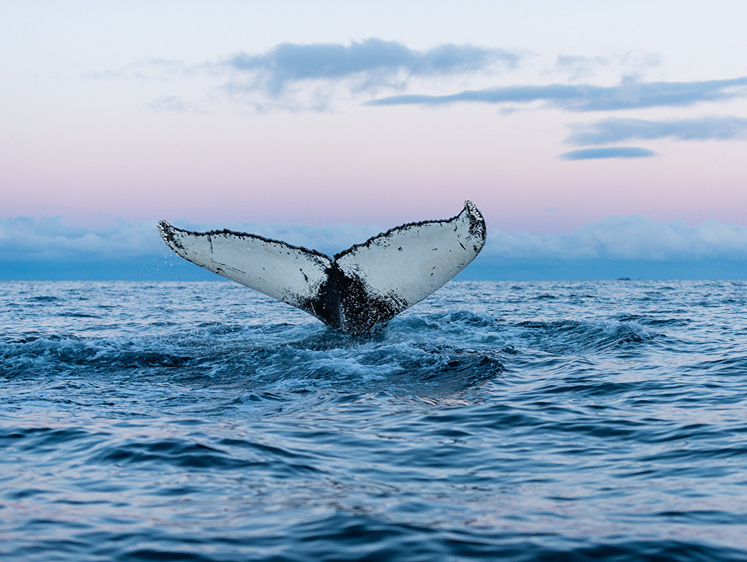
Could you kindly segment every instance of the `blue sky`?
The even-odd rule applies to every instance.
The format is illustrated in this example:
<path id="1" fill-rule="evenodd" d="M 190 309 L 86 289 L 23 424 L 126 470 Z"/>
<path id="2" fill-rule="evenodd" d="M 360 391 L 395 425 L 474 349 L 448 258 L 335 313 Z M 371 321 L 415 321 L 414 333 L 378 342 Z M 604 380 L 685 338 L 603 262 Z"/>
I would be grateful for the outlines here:
<path id="1" fill-rule="evenodd" d="M 0 185 L 0 278 L 162 278 L 204 275 L 168 255 L 153 226 L 160 218 L 195 229 L 233 227 L 332 252 L 403 222 L 453 216 L 469 198 L 483 211 L 489 227 L 489 245 L 464 276 L 486 278 L 745 277 L 747 197 L 747 75 L 746 2 L 731 0 L 700 2 L 483 1 L 277 2 L 225 0 L 205 1 L 116 2 L 27 0 L 0 4 L 0 34 L 8 47 L 0 51 L 5 86 L 0 93 Z"/>

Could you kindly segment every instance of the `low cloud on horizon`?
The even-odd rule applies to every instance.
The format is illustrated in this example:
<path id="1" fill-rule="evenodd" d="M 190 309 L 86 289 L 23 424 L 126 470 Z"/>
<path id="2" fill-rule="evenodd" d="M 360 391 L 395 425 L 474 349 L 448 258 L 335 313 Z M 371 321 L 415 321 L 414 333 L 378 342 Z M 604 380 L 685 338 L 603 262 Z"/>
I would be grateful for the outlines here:
<path id="1" fill-rule="evenodd" d="M 681 221 L 664 222 L 637 215 L 608 217 L 603 220 L 585 225 L 568 235 L 549 234 L 540 236 L 522 232 L 510 233 L 491 231 L 489 237 L 490 243 L 484 251 L 488 254 L 505 258 L 538 260 L 547 259 L 561 260 L 594 259 L 659 261 L 679 260 L 694 261 L 709 259 L 747 259 L 747 227 L 718 221 L 708 221 L 692 227 Z"/>
<path id="2" fill-rule="evenodd" d="M 663 222 L 639 216 L 609 218 L 582 227 L 568 235 L 536 235 L 524 232 L 508 233 L 490 228 L 486 247 L 476 261 L 469 278 L 504 279 L 506 264 L 519 262 L 532 267 L 540 276 L 549 263 L 564 264 L 564 275 L 588 276 L 581 269 L 590 263 L 624 262 L 646 264 L 653 271 L 670 263 L 689 263 L 693 268 L 691 274 L 697 277 L 697 266 L 724 262 L 736 267 L 742 277 L 747 277 L 747 269 L 741 265 L 747 263 L 747 227 L 715 221 L 689 226 L 680 221 Z M 181 272 L 198 270 L 171 253 L 161 241 L 153 221 L 119 222 L 115 225 L 99 228 L 71 227 L 59 218 L 41 219 L 18 218 L 0 220 L 0 279 L 19 279 L 18 264 L 34 264 L 34 279 L 44 278 L 44 269 L 77 268 L 84 264 L 88 271 L 76 271 L 76 278 L 98 279 L 97 264 L 134 263 L 148 264 L 157 260 L 180 264 Z M 384 230 L 378 226 L 344 225 L 317 226 L 254 224 L 192 224 L 178 221 L 179 226 L 195 230 L 223 228 L 248 232 L 333 254 Z M 122 278 L 171 279 L 175 273 L 168 267 L 133 273 L 131 278 L 124 273 Z M 199 278 L 213 278 L 208 273 Z M 60 278 L 50 273 L 49 278 Z"/>

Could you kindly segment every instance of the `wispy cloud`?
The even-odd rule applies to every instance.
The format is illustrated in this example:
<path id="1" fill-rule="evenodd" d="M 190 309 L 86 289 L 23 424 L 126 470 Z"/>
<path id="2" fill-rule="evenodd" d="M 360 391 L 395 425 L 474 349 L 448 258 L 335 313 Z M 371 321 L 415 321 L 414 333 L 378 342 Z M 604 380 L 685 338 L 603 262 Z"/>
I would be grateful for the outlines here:
<path id="1" fill-rule="evenodd" d="M 590 124 L 579 124 L 571 126 L 573 133 L 567 137 L 566 142 L 577 145 L 596 145 L 622 142 L 630 140 L 649 140 L 667 138 L 681 141 L 702 140 L 747 140 L 747 119 L 733 116 L 711 117 L 663 121 L 655 121 L 636 119 L 610 119 Z"/>
<path id="2" fill-rule="evenodd" d="M 733 79 L 685 82 L 641 82 L 632 78 L 624 79 L 619 85 L 606 87 L 587 84 L 562 84 L 513 86 L 464 91 L 446 95 L 401 95 L 382 98 L 367 102 L 368 105 L 424 105 L 431 106 L 458 103 L 486 103 L 491 104 L 544 102 L 564 110 L 577 112 L 598 111 L 612 111 L 666 106 L 671 107 L 689 106 L 700 102 L 721 101 L 747 96 L 747 76 Z"/>
<path id="3" fill-rule="evenodd" d="M 509 70 L 537 72 L 529 52 L 469 45 L 443 44 L 424 50 L 413 49 L 400 42 L 371 38 L 348 43 L 281 43 L 262 53 L 239 53 L 193 64 L 167 59 L 153 59 L 131 64 L 119 69 L 87 74 L 87 78 L 102 79 L 120 78 L 148 81 L 200 80 L 214 89 L 205 98 L 215 104 L 215 91 L 221 91 L 240 104 L 260 109 L 327 110 L 343 99 L 372 106 L 412 105 L 437 106 L 459 103 L 510 104 L 514 106 L 538 103 L 570 112 L 610 111 L 661 107 L 687 107 L 698 103 L 725 101 L 747 96 L 747 76 L 718 80 L 679 82 L 648 82 L 640 79 L 638 70 L 660 63 L 654 55 L 633 54 L 592 57 L 560 55 L 549 73 L 564 75 L 568 83 L 506 85 Z M 150 104 L 157 111 L 194 111 L 198 105 L 175 90 Z M 601 72 L 614 76 L 624 72 L 630 73 L 616 85 L 604 86 L 592 83 L 574 83 L 579 79 Z M 501 85 L 478 89 L 463 89 L 450 93 L 434 93 L 478 83 L 492 83 Z"/>
<path id="4" fill-rule="evenodd" d="M 164 113 L 201 113 L 202 111 L 192 104 L 186 101 L 180 96 L 173 95 L 175 96 L 167 96 L 154 100 L 147 106 L 156 111 Z"/>
<path id="5" fill-rule="evenodd" d="M 402 92 L 413 84 L 426 85 L 449 79 L 465 80 L 480 76 L 494 77 L 502 72 L 513 69 L 527 56 L 525 52 L 475 46 L 467 44 L 442 44 L 426 50 L 416 50 L 396 41 L 387 41 L 377 37 L 348 43 L 281 43 L 262 53 L 240 52 L 211 61 L 189 64 L 180 61 L 156 58 L 133 63 L 117 69 L 89 73 L 84 76 L 89 79 L 123 79 L 147 81 L 167 81 L 207 79 L 217 90 L 229 95 L 230 99 L 258 109 L 328 110 L 337 101 L 346 97 L 355 101 L 368 99 L 383 92 Z M 156 100 L 150 107 L 159 111 L 182 111 L 195 109 L 178 95 L 169 95 Z"/>
<path id="6" fill-rule="evenodd" d="M 159 80 L 167 80 L 186 75 L 193 74 L 199 72 L 195 67 L 187 65 L 181 61 L 172 59 L 154 58 L 146 60 L 136 61 L 121 67 L 112 69 L 85 73 L 82 77 L 86 79 L 98 80 L 115 79 L 124 79 L 148 81 Z"/>
<path id="7" fill-rule="evenodd" d="M 593 148 L 577 150 L 565 153 L 558 157 L 565 160 L 583 160 L 598 159 L 621 158 L 642 158 L 655 156 L 656 153 L 650 150 L 638 147 L 611 147 L 607 148 Z"/>
<path id="8" fill-rule="evenodd" d="M 514 52 L 464 45 L 445 44 L 423 51 L 413 50 L 398 42 L 371 38 L 346 45 L 331 43 L 301 44 L 283 43 L 262 54 L 239 53 L 222 61 L 218 64 L 235 72 L 237 82 L 233 85 L 249 91 L 261 91 L 273 97 L 280 97 L 289 87 L 302 82 L 322 81 L 330 83 L 352 80 L 356 89 L 363 90 L 378 90 L 384 87 L 402 86 L 410 77 L 425 77 L 452 76 L 482 71 L 496 66 L 513 67 L 519 63 L 520 55 Z"/>
<path id="9" fill-rule="evenodd" d="M 575 82 L 602 74 L 612 73 L 619 76 L 640 76 L 648 70 L 661 64 L 661 57 L 651 53 L 630 51 L 631 52 L 601 56 L 584 56 L 564 54 L 558 55 L 550 72 L 567 77 L 570 82 Z"/>

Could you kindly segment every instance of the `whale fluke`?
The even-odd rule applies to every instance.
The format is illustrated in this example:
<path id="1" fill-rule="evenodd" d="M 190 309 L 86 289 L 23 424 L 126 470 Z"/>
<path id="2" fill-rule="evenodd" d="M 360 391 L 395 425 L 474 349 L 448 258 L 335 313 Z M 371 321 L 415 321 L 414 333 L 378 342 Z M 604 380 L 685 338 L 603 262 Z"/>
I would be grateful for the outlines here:
<path id="1" fill-rule="evenodd" d="M 398 226 L 337 254 L 332 258 L 318 252 L 256 235 L 223 230 L 198 233 L 177 228 L 164 221 L 158 222 L 158 229 L 165 243 L 179 256 L 208 270 L 310 313 L 326 324 L 345 333 L 357 335 L 387 321 L 440 288 L 469 264 L 478 254 L 484 245 L 487 231 L 483 217 L 471 201 L 466 201 L 462 212 L 451 219 L 416 222 Z"/>

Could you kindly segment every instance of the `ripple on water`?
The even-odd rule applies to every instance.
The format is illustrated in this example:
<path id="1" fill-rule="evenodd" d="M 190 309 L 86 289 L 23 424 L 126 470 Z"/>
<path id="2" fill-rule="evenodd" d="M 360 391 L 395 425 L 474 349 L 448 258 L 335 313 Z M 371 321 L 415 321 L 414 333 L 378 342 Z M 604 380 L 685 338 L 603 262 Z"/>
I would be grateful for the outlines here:
<path id="1" fill-rule="evenodd" d="M 0 449 L 1 556 L 10 559 L 372 560 L 503 559 L 744 560 L 747 556 L 747 503 L 745 499 L 747 367 L 743 335 L 747 334 L 744 283 L 627 282 L 452 283 L 381 330 L 359 339 L 337 334 L 302 313 L 227 283 L 7 283 L 0 295 Z"/>

